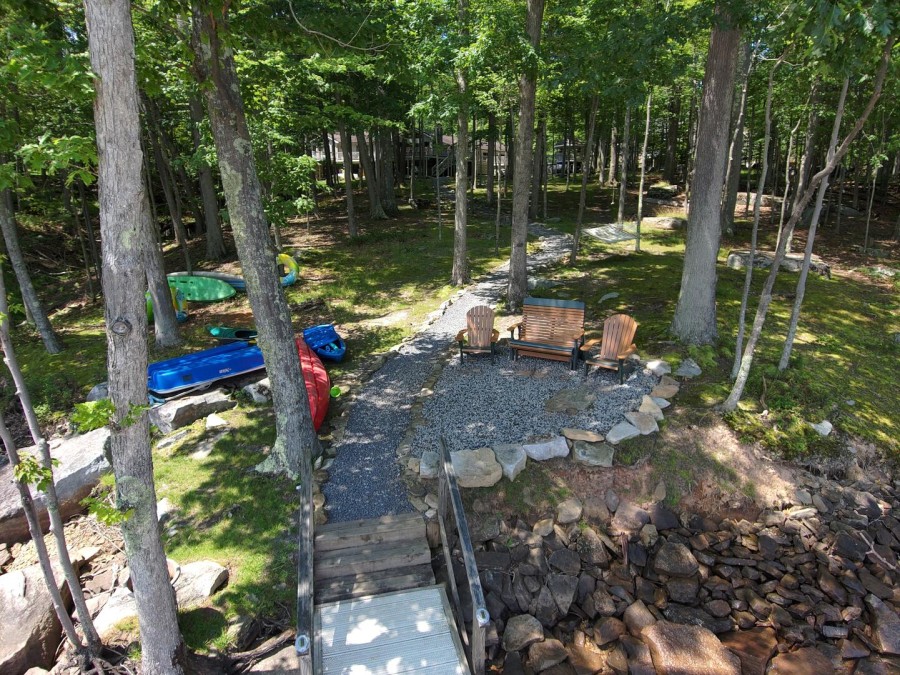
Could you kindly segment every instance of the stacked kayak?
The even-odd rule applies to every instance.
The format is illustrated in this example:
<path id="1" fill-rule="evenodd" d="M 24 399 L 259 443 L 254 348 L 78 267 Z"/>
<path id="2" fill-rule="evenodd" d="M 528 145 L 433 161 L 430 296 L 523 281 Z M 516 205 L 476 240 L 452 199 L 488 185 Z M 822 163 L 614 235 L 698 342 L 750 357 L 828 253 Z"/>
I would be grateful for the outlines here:
<path id="1" fill-rule="evenodd" d="M 303 331 L 303 339 L 321 358 L 336 362 L 340 362 L 344 357 L 346 353 L 346 344 L 336 331 L 333 324 L 322 324 L 308 328 Z"/>
<path id="2" fill-rule="evenodd" d="M 224 281 L 212 277 L 189 275 L 168 275 L 168 282 L 169 286 L 180 290 L 187 302 L 216 302 L 233 297 L 236 292 L 235 288 Z"/>
<path id="3" fill-rule="evenodd" d="M 148 368 L 148 388 L 152 394 L 165 398 L 194 389 L 203 387 L 216 381 L 259 370 L 265 367 L 261 351 L 257 345 L 244 341 L 237 341 L 216 347 L 151 364 Z M 326 416 L 330 395 L 330 381 L 320 359 L 300 337 L 295 342 L 298 353 L 314 426 L 318 430 Z"/>
<path id="4" fill-rule="evenodd" d="M 223 282 L 233 287 L 235 291 L 246 292 L 246 281 L 240 276 L 217 272 L 195 271 L 190 274 L 184 271 L 171 273 L 167 275 L 170 280 L 174 277 L 187 277 L 191 276 L 208 278 Z"/>
<path id="5" fill-rule="evenodd" d="M 171 285 L 173 279 L 206 278 L 229 285 L 236 291 L 246 292 L 246 283 L 243 277 L 225 273 L 210 271 L 194 271 L 190 273 L 183 271 L 167 274 Z M 293 285 L 299 278 L 300 267 L 294 258 L 287 254 L 278 254 L 276 261 L 279 271 L 280 280 L 283 287 Z M 225 298 L 216 298 L 202 301 L 214 301 Z M 177 284 L 185 284 L 189 282 L 176 281 Z M 202 281 L 199 287 L 205 287 Z M 213 283 L 209 287 L 216 287 Z M 187 300 L 193 300 L 189 296 Z"/>

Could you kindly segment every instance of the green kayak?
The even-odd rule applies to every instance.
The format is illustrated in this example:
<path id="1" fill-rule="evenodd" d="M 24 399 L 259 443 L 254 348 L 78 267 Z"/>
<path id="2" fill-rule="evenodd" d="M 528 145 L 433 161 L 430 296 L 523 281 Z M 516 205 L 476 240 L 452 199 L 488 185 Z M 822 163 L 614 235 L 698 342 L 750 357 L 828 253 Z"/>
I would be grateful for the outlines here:
<path id="1" fill-rule="evenodd" d="M 235 288 L 227 283 L 218 279 L 202 276 L 169 276 L 168 281 L 169 286 L 181 290 L 187 302 L 215 302 L 230 298 L 236 294 Z"/>

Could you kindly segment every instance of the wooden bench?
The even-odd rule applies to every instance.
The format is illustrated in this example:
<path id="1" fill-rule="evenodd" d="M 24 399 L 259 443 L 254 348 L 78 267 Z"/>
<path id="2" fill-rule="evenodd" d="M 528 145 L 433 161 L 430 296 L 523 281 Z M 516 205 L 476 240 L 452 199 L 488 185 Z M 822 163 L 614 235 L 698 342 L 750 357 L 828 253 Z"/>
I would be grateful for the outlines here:
<path id="1" fill-rule="evenodd" d="M 579 301 L 559 300 L 527 297 L 524 301 L 522 321 L 509 327 L 510 337 L 509 343 L 514 361 L 520 355 L 569 362 L 572 369 L 577 366 L 578 351 L 584 339 L 585 304 Z M 514 334 L 518 329 L 518 337 Z"/>

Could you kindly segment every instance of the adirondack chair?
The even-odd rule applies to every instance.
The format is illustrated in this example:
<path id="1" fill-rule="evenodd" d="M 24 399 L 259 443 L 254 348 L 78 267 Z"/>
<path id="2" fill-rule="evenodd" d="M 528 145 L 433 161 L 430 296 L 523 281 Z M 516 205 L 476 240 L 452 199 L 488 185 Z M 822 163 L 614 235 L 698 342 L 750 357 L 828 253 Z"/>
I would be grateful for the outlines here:
<path id="1" fill-rule="evenodd" d="M 493 328 L 494 314 L 493 310 L 485 305 L 479 305 L 472 308 L 467 312 L 466 319 L 467 327 L 459 332 L 456 338 L 459 346 L 461 361 L 464 354 L 490 354 L 493 363 L 496 351 L 496 345 L 499 338 L 499 332 Z"/>
<path id="2" fill-rule="evenodd" d="M 596 338 L 588 341 L 580 348 L 585 360 L 585 375 L 588 375 L 590 365 L 619 372 L 620 385 L 624 383 L 624 373 L 625 359 L 636 351 L 636 346 L 632 343 L 638 324 L 632 317 L 622 314 L 618 314 L 608 317 L 604 323 L 602 338 Z M 599 353 L 594 352 L 599 344 Z"/>

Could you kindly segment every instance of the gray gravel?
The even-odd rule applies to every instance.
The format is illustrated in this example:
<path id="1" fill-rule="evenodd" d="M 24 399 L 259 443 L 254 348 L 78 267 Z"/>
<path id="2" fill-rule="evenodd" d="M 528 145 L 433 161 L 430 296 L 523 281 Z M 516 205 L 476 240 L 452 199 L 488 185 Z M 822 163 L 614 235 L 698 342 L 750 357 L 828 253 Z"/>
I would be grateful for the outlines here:
<path id="1" fill-rule="evenodd" d="M 508 280 L 508 263 L 493 272 L 458 298 L 441 317 L 400 348 L 398 354 L 387 362 L 358 392 L 343 437 L 334 447 L 337 454 L 329 470 L 329 479 L 323 487 L 329 521 L 338 522 L 414 511 L 408 501 L 406 488 L 401 480 L 396 451 L 409 425 L 411 405 L 432 369 L 434 359 L 446 352 L 449 343 L 464 324 L 466 311 L 474 305 L 496 303 Z M 529 271 L 549 264 L 568 253 L 572 238 L 552 230 L 530 226 L 531 233 L 545 238 L 541 252 L 528 257 Z"/>
<path id="2" fill-rule="evenodd" d="M 489 358 L 469 359 L 462 363 L 455 357 L 444 370 L 422 412 L 429 423 L 418 428 L 412 450 L 419 455 L 428 450 L 439 451 L 438 436 L 443 433 L 448 448 L 453 451 L 524 441 L 534 437 L 558 435 L 562 427 L 572 427 L 604 433 L 623 419 L 623 413 L 637 408 L 642 398 L 658 383 L 658 378 L 638 368 L 629 376 L 624 385 L 618 385 L 618 373 L 593 369 L 586 378 L 582 367 L 573 372 L 566 363 L 527 358 L 511 362 L 504 351 L 492 365 Z M 545 402 L 562 389 L 584 386 L 598 396 L 591 406 L 578 414 L 550 413 L 544 409 Z"/>

